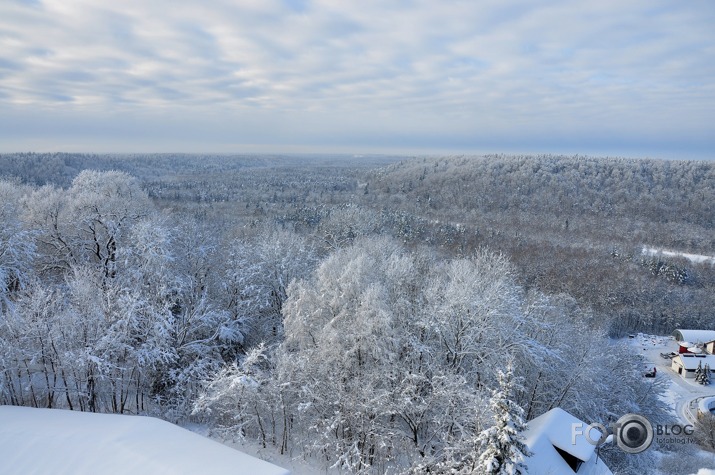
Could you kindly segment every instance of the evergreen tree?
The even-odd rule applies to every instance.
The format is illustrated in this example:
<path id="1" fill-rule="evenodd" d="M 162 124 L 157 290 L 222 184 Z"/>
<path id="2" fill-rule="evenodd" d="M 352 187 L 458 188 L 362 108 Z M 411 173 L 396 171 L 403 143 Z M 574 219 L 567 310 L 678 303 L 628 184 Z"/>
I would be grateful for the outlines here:
<path id="1" fill-rule="evenodd" d="M 702 380 L 704 375 L 702 366 L 702 362 L 699 362 L 698 366 L 695 371 L 695 381 L 701 384 L 703 384 Z"/>
<path id="2" fill-rule="evenodd" d="M 523 441 L 521 434 L 526 428 L 523 409 L 512 399 L 515 386 L 512 362 L 507 365 L 506 373 L 499 370 L 497 374 L 499 386 L 492 393 L 491 408 L 494 414 L 494 425 L 481 432 L 478 438 L 483 451 L 478 460 L 478 466 L 474 473 L 496 475 L 512 475 L 528 473 L 524 462 L 525 458 L 531 455 Z"/>

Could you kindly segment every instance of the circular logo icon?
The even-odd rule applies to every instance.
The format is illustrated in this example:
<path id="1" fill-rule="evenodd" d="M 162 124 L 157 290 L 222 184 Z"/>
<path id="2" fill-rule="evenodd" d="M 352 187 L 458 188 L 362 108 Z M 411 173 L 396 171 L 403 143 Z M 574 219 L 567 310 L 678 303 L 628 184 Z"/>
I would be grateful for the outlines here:
<path id="1" fill-rule="evenodd" d="M 626 414 L 617 421 L 616 427 L 618 428 L 615 436 L 617 444 L 622 450 L 628 453 L 635 454 L 642 452 L 649 448 L 653 440 L 653 429 L 651 424 L 645 417 L 635 414 Z"/>

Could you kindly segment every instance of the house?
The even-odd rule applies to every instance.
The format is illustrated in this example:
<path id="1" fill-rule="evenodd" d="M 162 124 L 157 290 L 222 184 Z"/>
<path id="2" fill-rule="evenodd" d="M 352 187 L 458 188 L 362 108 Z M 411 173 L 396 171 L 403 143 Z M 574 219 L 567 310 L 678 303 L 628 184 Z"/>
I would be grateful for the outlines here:
<path id="1" fill-rule="evenodd" d="M 525 463 L 528 469 L 528 473 L 561 475 L 566 474 L 593 475 L 612 475 L 611 471 L 599 457 L 596 446 L 590 442 L 584 434 L 588 431 L 590 439 L 597 442 L 601 437 L 601 432 L 594 428 L 589 429 L 587 424 L 560 408 L 554 408 L 527 423 L 527 429 L 523 432 L 524 442 L 533 455 L 526 458 Z M 577 427 L 580 432 L 573 432 Z"/>
<path id="2" fill-rule="evenodd" d="M 705 343 L 705 350 L 707 353 L 712 355 L 715 354 L 715 339 L 712 340 Z"/>
<path id="3" fill-rule="evenodd" d="M 685 354 L 680 354 L 673 358 L 671 364 L 671 369 L 686 379 L 694 378 L 696 369 L 700 364 L 703 369 L 707 363 L 711 368 L 715 368 L 715 355 L 700 354 L 684 353 Z"/>

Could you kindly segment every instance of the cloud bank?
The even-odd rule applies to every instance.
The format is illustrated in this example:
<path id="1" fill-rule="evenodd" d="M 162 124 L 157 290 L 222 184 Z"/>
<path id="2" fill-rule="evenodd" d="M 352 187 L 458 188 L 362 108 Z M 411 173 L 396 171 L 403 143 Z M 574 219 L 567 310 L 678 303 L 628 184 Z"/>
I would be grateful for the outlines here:
<path id="1" fill-rule="evenodd" d="M 329 0 L 167 0 L 107 2 L 96 0 L 5 0 L 0 6 L 0 147 L 7 150 L 63 149 L 180 151 L 305 150 L 405 151 L 432 150 L 515 150 L 588 152 L 599 149 L 623 153 L 705 155 L 715 150 L 715 32 L 715 4 L 705 0 L 682 2 L 651 0 L 580 2 L 557 0 L 538 2 L 400 0 L 348 2 Z"/>

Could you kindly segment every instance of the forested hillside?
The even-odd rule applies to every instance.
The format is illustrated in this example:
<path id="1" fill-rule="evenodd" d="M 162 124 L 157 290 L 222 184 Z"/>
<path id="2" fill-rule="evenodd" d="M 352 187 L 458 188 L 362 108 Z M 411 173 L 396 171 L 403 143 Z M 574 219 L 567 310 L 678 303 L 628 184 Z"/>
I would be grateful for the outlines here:
<path id="1" fill-rule="evenodd" d="M 643 255 L 644 246 L 715 257 L 715 166 L 710 162 L 680 162 L 647 160 L 597 159 L 585 157 L 514 157 L 492 156 L 482 158 L 438 158 L 407 161 L 373 172 L 367 180 L 365 202 L 377 208 L 389 202 L 392 210 L 403 210 L 417 240 L 432 240 L 458 254 L 483 246 L 505 253 L 518 266 L 521 284 L 552 294 L 567 293 L 611 324 L 610 331 L 617 335 L 632 331 L 668 332 L 678 326 L 715 326 L 713 260 L 700 264 L 681 258 Z M 452 231 L 448 237 L 441 231 Z"/>
<path id="2" fill-rule="evenodd" d="M 482 433 L 498 416 L 488 404 L 496 392 L 508 393 L 529 420 L 558 405 L 583 420 L 607 422 L 631 411 L 657 421 L 666 418 L 659 387 L 640 377 L 642 368 L 615 336 L 638 331 L 670 333 L 675 326 L 713 328 L 715 270 L 712 263 L 642 253 L 644 246 L 715 256 L 713 225 L 715 169 L 709 162 L 669 162 L 557 157 L 414 158 L 397 163 L 393 157 L 374 157 L 362 162 L 341 157 L 292 157 L 108 156 L 22 154 L 0 156 L 0 357 L 0 403 L 104 412 L 156 414 L 174 421 L 201 421 L 227 437 L 248 438 L 274 450 L 354 473 L 466 473 L 477 465 Z M 605 447 L 601 455 L 624 473 L 638 473 L 655 459 L 651 451 L 635 456 Z M 506 388 L 503 382 L 509 367 L 514 372 Z"/>

